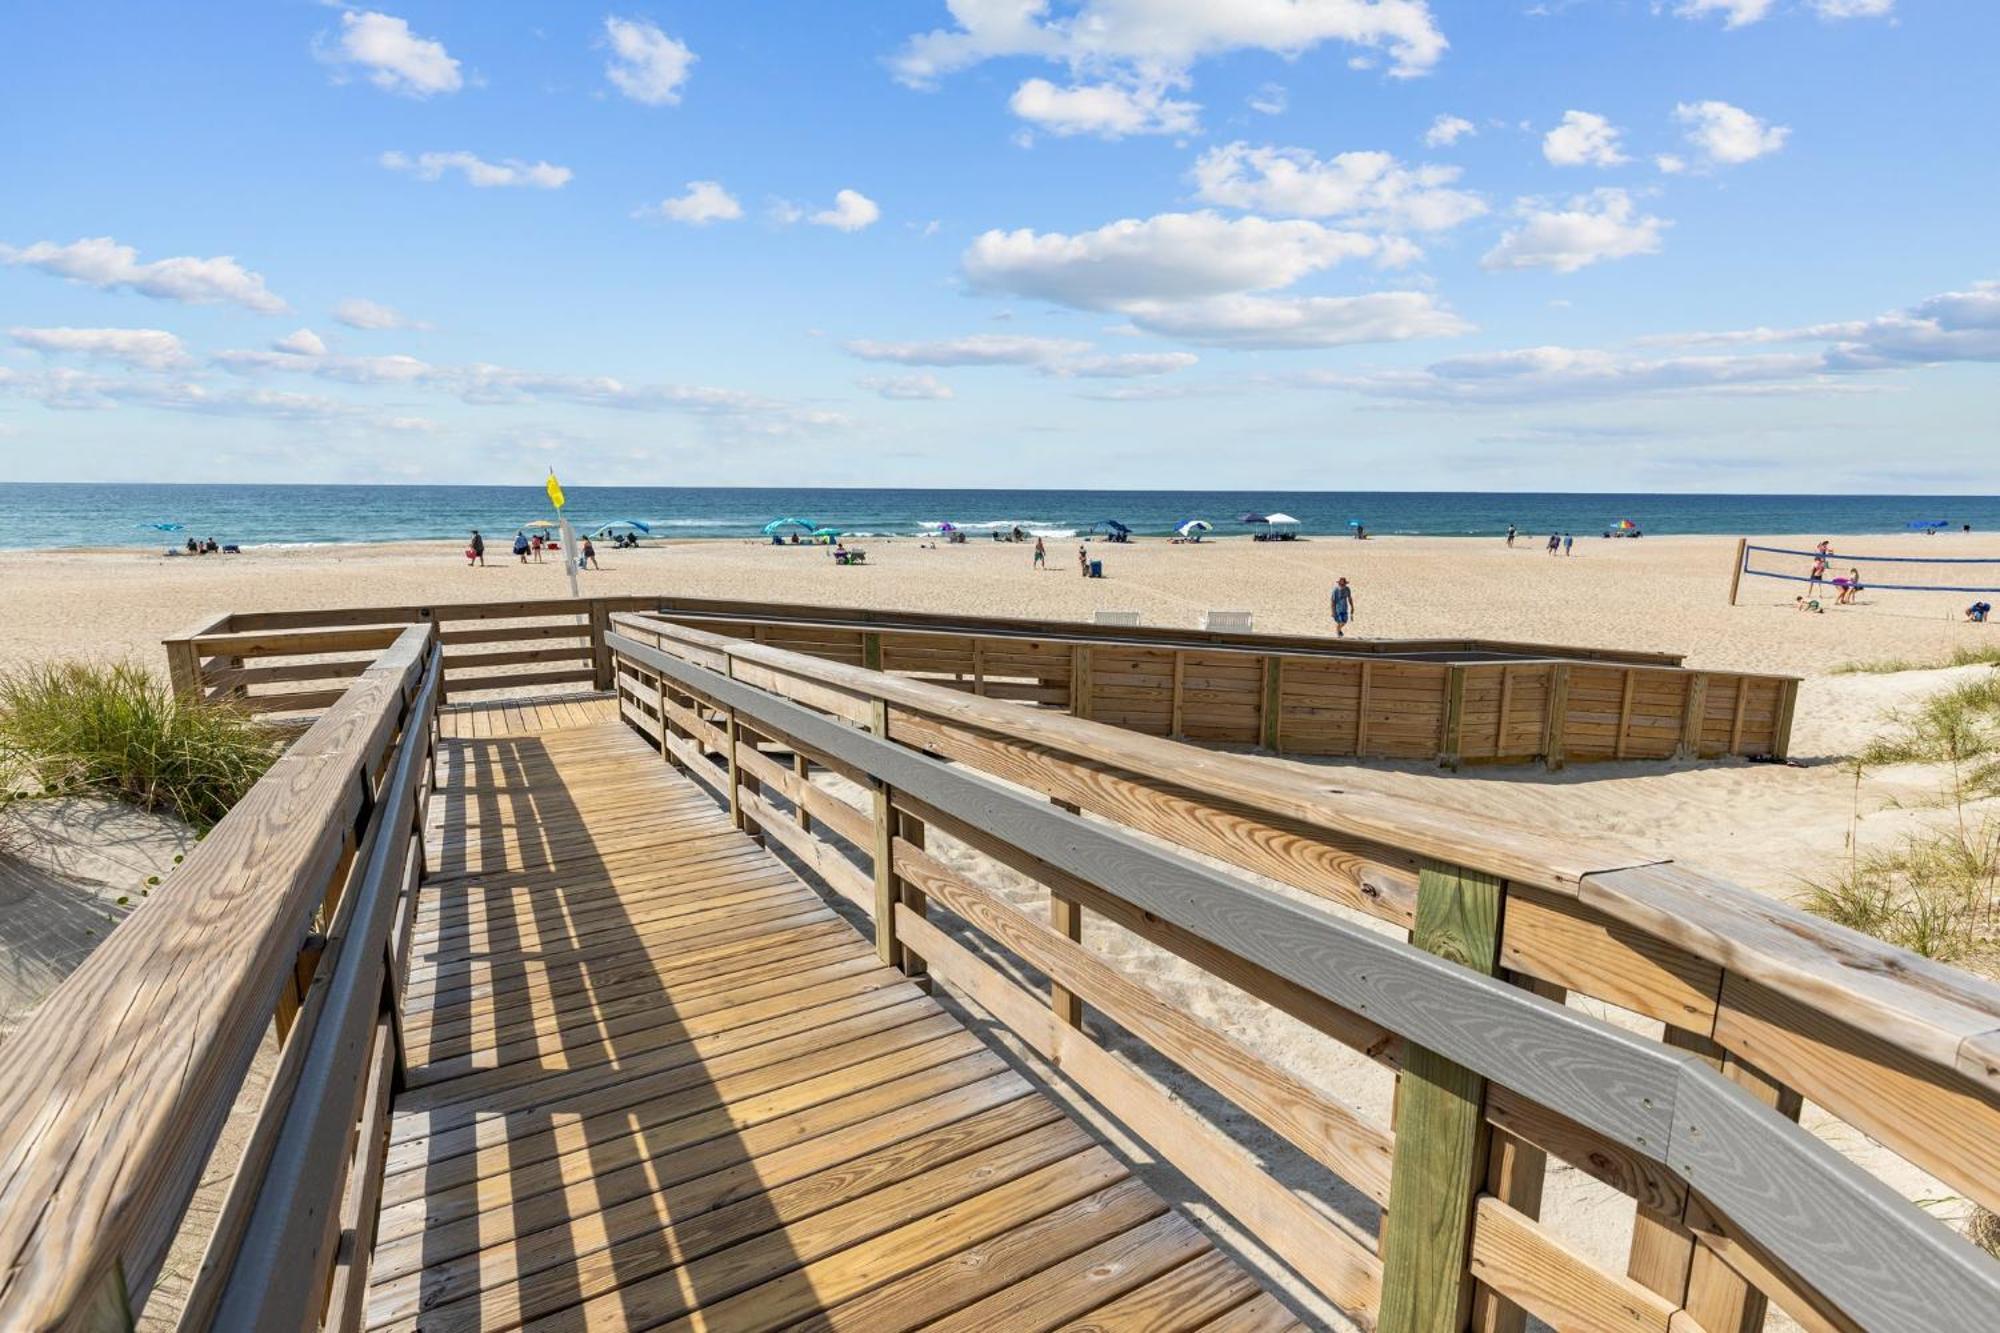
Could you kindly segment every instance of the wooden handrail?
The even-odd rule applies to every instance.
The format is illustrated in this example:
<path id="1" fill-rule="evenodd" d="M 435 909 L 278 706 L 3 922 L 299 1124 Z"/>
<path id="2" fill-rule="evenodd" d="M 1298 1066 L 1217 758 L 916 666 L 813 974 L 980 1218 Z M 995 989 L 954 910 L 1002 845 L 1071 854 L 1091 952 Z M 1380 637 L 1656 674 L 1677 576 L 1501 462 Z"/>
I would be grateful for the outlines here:
<path id="1" fill-rule="evenodd" d="M 280 998 L 300 984 L 298 966 L 323 906 L 379 823 L 374 781 L 393 745 L 424 745 L 404 725 L 422 682 L 435 676 L 437 656 L 429 627 L 405 629 L 325 714 L 288 749 L 149 900 L 139 906 L 0 1048 L 0 1328 L 123 1328 L 144 1301 Z"/>
<path id="2" fill-rule="evenodd" d="M 759 664 L 847 692 L 857 699 L 882 699 L 917 714 L 945 719 L 1165 784 L 1208 794 L 1372 852 L 1377 860 L 1376 891 L 1350 904 L 1405 923 L 1413 879 L 1392 880 L 1388 868 L 1425 859 L 1467 867 L 1569 898 L 1705 959 L 1748 974 L 1936 1066 L 2000 1091 L 2000 1063 L 1986 1057 L 2000 1037 L 2000 987 L 1729 884 L 1599 840 L 1541 837 L 1511 825 L 1401 797 L 1345 789 L 1335 782 L 1239 756 L 1196 749 L 1067 716 L 1017 707 L 669 623 L 658 616 L 614 616 L 622 629 L 673 639 L 732 662 Z"/>
<path id="3" fill-rule="evenodd" d="M 727 714 L 732 791 L 742 724 L 843 772 L 864 777 L 1016 849 L 1063 876 L 1100 886 L 1146 914 L 1400 1034 L 1437 1060 L 1518 1092 L 1695 1187 L 1746 1236 L 1854 1322 L 1870 1329 L 1978 1330 L 2000 1304 L 2000 1267 L 1702 1061 L 1289 899 L 930 757 L 898 735 L 880 677 L 635 617 L 623 617 L 610 640 L 614 655 L 660 680 L 658 736 L 673 742 L 668 686 Z M 1122 1079 L 1045 1012 L 1024 1008 L 1017 988 L 990 985 L 990 973 L 925 920 L 922 910 L 877 891 L 873 915 L 885 942 L 901 934 L 1031 1042 L 1086 1082 Z M 1408 1298 L 1464 1257 L 1418 1258 L 1414 1232 L 1391 1245 L 1372 1279 L 1365 1253 L 1345 1267 L 1317 1265 L 1310 1249 L 1286 1256 L 1330 1295 L 1353 1306 L 1382 1284 L 1385 1328 L 1428 1327 Z M 928 868 L 918 846 L 897 848 L 918 881 L 949 893 L 960 915 L 1054 967 L 1067 945 L 993 926 L 978 893 Z M 1420 1206 L 1415 1184 L 1404 1198 L 1406 1156 L 1433 1151 L 1414 1112 L 1396 1133 L 1396 1182 L 1390 1217 Z M 1481 1205 L 1479 1233 L 1488 1244 L 1553 1245 L 1527 1218 Z M 963 696 L 895 681 L 902 701 L 954 712 Z M 865 701 L 876 721 L 857 727 L 854 705 Z M 1455 1205 L 1469 1226 L 1474 1199 L 1468 1192 Z M 1252 1188 L 1253 1207 L 1283 1207 Z"/>

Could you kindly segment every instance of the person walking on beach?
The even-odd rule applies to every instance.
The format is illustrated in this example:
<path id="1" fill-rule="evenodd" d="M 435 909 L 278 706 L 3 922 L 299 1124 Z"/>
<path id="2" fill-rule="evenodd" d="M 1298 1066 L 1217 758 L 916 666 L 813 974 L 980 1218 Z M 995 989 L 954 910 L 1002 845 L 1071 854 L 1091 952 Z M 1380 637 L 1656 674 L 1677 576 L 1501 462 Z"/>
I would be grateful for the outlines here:
<path id="1" fill-rule="evenodd" d="M 468 566 L 476 564 L 481 567 L 485 566 L 484 553 L 485 546 L 482 534 L 475 528 L 471 533 L 470 544 L 468 550 Z"/>
<path id="2" fill-rule="evenodd" d="M 1822 542 L 1819 551 L 1812 564 L 1808 579 L 1808 596 L 1817 596 L 1821 591 L 1827 567 L 1828 557 L 1825 548 L 1828 543 Z"/>
<path id="3" fill-rule="evenodd" d="M 518 530 L 512 546 L 512 551 L 520 563 L 527 563 L 530 548 L 530 544 L 524 532 Z"/>
<path id="4" fill-rule="evenodd" d="M 1344 637 L 1346 627 L 1354 617 L 1355 602 L 1353 592 L 1346 577 L 1339 577 L 1331 590 L 1331 615 L 1336 627 L 1336 637 Z"/>
<path id="5" fill-rule="evenodd" d="M 1851 568 L 1846 578 L 1835 578 L 1832 582 L 1839 591 L 1835 600 L 1836 605 L 1854 605 L 1855 596 L 1861 589 L 1857 568 Z"/>
<path id="6" fill-rule="evenodd" d="M 538 532 L 531 537 L 530 544 L 533 563 L 543 563 L 543 556 L 545 544 L 545 538 Z"/>
<path id="7" fill-rule="evenodd" d="M 1089 564 L 1086 546 L 1079 544 L 1078 551 L 1079 566 L 1081 576 L 1088 578 L 1089 574 Z"/>
<path id="8" fill-rule="evenodd" d="M 595 548 L 589 537 L 581 538 L 581 550 L 578 565 L 579 569 L 602 568 L 597 562 Z"/>
<path id="9" fill-rule="evenodd" d="M 1046 570 L 1046 553 L 1044 541 L 1039 535 L 1035 541 L 1033 556 L 1032 567 L 1037 570 Z"/>
<path id="10" fill-rule="evenodd" d="M 1567 557 L 1572 554 L 1573 542 L 1573 534 L 1565 533 L 1563 537 L 1562 547 L 1564 556 Z"/>
<path id="11" fill-rule="evenodd" d="M 1561 542 L 1560 535 L 1552 531 L 1548 538 L 1546 548 L 1548 554 L 1554 556 L 1559 553 Z"/>
<path id="12" fill-rule="evenodd" d="M 1510 523 L 1507 528 L 1505 542 L 1506 546 L 1510 549 L 1514 547 L 1517 533 L 1517 529 L 1515 525 Z"/>

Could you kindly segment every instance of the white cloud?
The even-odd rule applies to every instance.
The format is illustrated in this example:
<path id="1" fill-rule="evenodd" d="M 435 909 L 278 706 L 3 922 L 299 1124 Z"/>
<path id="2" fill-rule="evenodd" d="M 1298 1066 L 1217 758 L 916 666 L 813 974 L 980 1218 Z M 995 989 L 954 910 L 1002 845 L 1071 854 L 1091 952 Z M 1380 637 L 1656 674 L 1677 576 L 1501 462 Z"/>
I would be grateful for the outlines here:
<path id="1" fill-rule="evenodd" d="M 868 227 L 880 218 L 880 209 L 873 200 L 853 189 L 842 189 L 836 192 L 834 204 L 831 208 L 814 213 L 807 220 L 815 225 L 831 227 L 846 232 L 854 232 Z"/>
<path id="2" fill-rule="evenodd" d="M 413 175 L 422 180 L 438 181 L 449 171 L 460 172 L 468 184 L 478 188 L 513 187 L 558 190 L 574 178 L 571 169 L 542 161 L 533 163 L 511 158 L 491 163 L 469 152 L 425 152 L 413 157 L 399 151 L 388 151 L 380 155 L 378 163 L 385 168 Z"/>
<path id="3" fill-rule="evenodd" d="M 318 335 L 308 328 L 300 328 L 292 333 L 273 341 L 272 346 L 276 352 L 315 357 L 327 355 L 328 347 Z"/>
<path id="4" fill-rule="evenodd" d="M 1194 301 L 1133 304 L 1126 309 L 1135 324 L 1152 333 L 1205 345 L 1242 349 L 1304 349 L 1462 335 L 1475 327 L 1425 292 L 1391 291 L 1349 296 L 1286 297 L 1282 296 L 1224 295 Z"/>
<path id="5" fill-rule="evenodd" d="M 1440 114 L 1433 121 L 1423 136 L 1425 146 L 1438 147 L 1454 145 L 1460 138 L 1476 135 L 1476 126 L 1470 121 L 1454 115 Z"/>
<path id="6" fill-rule="evenodd" d="M 1158 376 L 1176 373 L 1194 366 L 1200 360 L 1195 354 L 1186 352 L 1160 352 L 1086 356 L 1050 366 L 1046 372 L 1063 378 L 1122 379 Z"/>
<path id="7" fill-rule="evenodd" d="M 1889 17 L 1894 11 L 1895 0 L 1808 0 L 1809 7 L 1822 19 L 1835 20 Z"/>
<path id="8" fill-rule="evenodd" d="M 1132 302 L 1186 300 L 1241 291 L 1282 287 L 1348 259 L 1376 256 L 1384 248 L 1378 239 L 1359 232 L 1336 230 L 1305 220 L 1274 221 L 1256 217 L 1230 219 L 1205 211 L 1120 220 L 1092 231 L 1073 234 L 990 230 L 976 238 L 963 257 L 964 272 L 975 287 L 1042 299 L 1083 309 L 1117 310 Z"/>
<path id="9" fill-rule="evenodd" d="M 1287 89 L 1274 82 L 1267 82 L 1246 99 L 1246 105 L 1252 110 L 1265 115 L 1275 116 L 1283 114 L 1288 108 L 1289 101 Z"/>
<path id="10" fill-rule="evenodd" d="M 425 322 L 413 319 L 392 307 L 362 298 L 349 298 L 338 303 L 333 310 L 333 318 L 341 324 L 357 329 L 374 331 L 391 330 L 429 330 L 432 326 Z"/>
<path id="11" fill-rule="evenodd" d="M 667 35 L 650 20 L 613 17 L 606 17 L 604 27 L 613 55 L 606 67 L 606 76 L 619 91 L 632 100 L 654 106 L 679 104 L 681 89 L 698 57 L 684 43 Z"/>
<path id="12" fill-rule="evenodd" d="M 1619 149 L 1621 131 L 1600 114 L 1574 110 L 1565 111 L 1562 124 L 1548 131 L 1543 140 L 1543 154 L 1547 161 L 1558 166 L 1590 166 L 1608 167 L 1623 164 L 1629 160 Z"/>
<path id="13" fill-rule="evenodd" d="M 1709 100 L 1696 103 L 1680 103 L 1675 107 L 1674 118 L 1687 127 L 1686 138 L 1708 164 L 1737 165 L 1780 151 L 1789 136 L 1790 128 L 1770 125 L 1743 109 L 1719 100 Z"/>
<path id="14" fill-rule="evenodd" d="M 1323 161 L 1301 148 L 1255 147 L 1239 142 L 1209 150 L 1198 159 L 1192 171 L 1200 199 L 1234 208 L 1295 217 L 1345 217 L 1360 227 L 1433 231 L 1449 229 L 1488 210 L 1478 195 L 1448 187 L 1461 175 L 1458 167 L 1425 165 L 1408 168 L 1384 152 L 1347 152 Z"/>
<path id="15" fill-rule="evenodd" d="M 659 204 L 639 210 L 639 216 L 654 217 L 699 226 L 715 222 L 741 219 L 743 210 L 738 200 L 718 182 L 711 180 L 689 181 L 681 195 L 663 200 Z"/>
<path id="16" fill-rule="evenodd" d="M 1470 327 L 1424 293 L 1392 292 L 1346 297 L 1252 296 L 1279 289 L 1352 258 L 1374 258 L 1380 265 L 1406 262 L 1418 252 L 1405 240 L 1331 228 L 1306 220 L 1226 219 L 1211 211 L 1130 219 L 1078 234 L 990 231 L 975 239 L 962 258 L 963 271 L 974 288 L 1055 302 L 1072 308 L 1123 314 L 1141 331 L 1209 345 L 1272 348 L 1333 346 L 1351 342 L 1455 334 Z"/>
<path id="17" fill-rule="evenodd" d="M 1955 362 L 2000 364 L 2000 282 L 1980 282 L 1963 291 L 1943 293 L 1875 319 L 1659 337 L 1641 342 L 1729 345 L 1820 344 L 1818 350 L 1723 355 L 1675 356 L 1560 347 L 1538 347 L 1449 358 L 1415 370 L 1391 370 L 1362 375 L 1310 373 L 1294 381 L 1412 402 L 1471 404 L 1696 393 L 1826 393 L 1857 387 L 1856 376 Z"/>
<path id="18" fill-rule="evenodd" d="M 192 304 L 235 304 L 263 314 L 283 313 L 290 307 L 267 288 L 263 276 L 243 268 L 230 255 L 210 258 L 176 257 L 140 264 L 135 248 L 119 244 L 111 237 L 85 238 L 64 246 L 44 241 L 20 248 L 0 244 L 0 263 L 29 267 L 105 290 L 128 289 L 150 297 Z"/>
<path id="19" fill-rule="evenodd" d="M 1114 141 L 1128 135 L 1197 133 L 1199 104 L 1168 97 L 1168 86 L 1159 82 L 1131 84 L 1108 82 L 1060 87 L 1043 78 L 1031 78 L 1019 85 L 1008 105 L 1015 115 L 1058 137 L 1087 134 Z"/>
<path id="20" fill-rule="evenodd" d="M 1684 158 L 1676 154 L 1660 154 L 1655 156 L 1654 161 L 1657 168 L 1662 174 L 1683 174 L 1687 169 L 1687 164 Z"/>
<path id="21" fill-rule="evenodd" d="M 1081 341 L 1021 335 L 976 334 L 954 339 L 898 342 L 871 340 L 853 340 L 843 344 L 844 351 L 861 359 L 916 366 L 1041 365 L 1079 356 L 1090 351 L 1090 344 Z"/>
<path id="22" fill-rule="evenodd" d="M 1521 201 L 1516 210 L 1523 223 L 1505 233 L 1498 244 L 1481 259 L 1487 269 L 1549 268 L 1567 274 L 1598 262 L 1659 251 L 1661 231 L 1670 224 L 1652 215 L 1641 215 L 1626 190 L 1602 187 L 1588 195 L 1575 197 L 1563 208 L 1548 208 L 1528 199 Z"/>
<path id="23" fill-rule="evenodd" d="M 8 334 L 16 344 L 49 355 L 67 354 L 154 370 L 165 370 L 188 364 L 191 360 L 180 338 L 164 330 L 131 328 L 13 327 Z"/>
<path id="24" fill-rule="evenodd" d="M 441 42 L 413 34 L 406 20 L 377 12 L 345 12 L 341 16 L 341 29 L 335 47 L 321 50 L 322 57 L 334 64 L 360 66 L 371 83 L 385 90 L 419 98 L 458 91 L 463 85 L 459 62 L 448 54 Z"/>
<path id="25" fill-rule="evenodd" d="M 1399 77 L 1424 73 L 1442 56 L 1447 44 L 1423 0 L 1232 0 L 1228 4 L 1169 0 L 1078 0 L 1069 14 L 1051 18 L 1049 0 L 947 0 L 956 26 L 912 37 L 890 63 L 897 77 L 910 86 L 932 87 L 941 76 L 995 57 L 1035 56 L 1082 68 L 1143 68 L 1178 74 L 1202 59 L 1248 48 L 1293 57 L 1331 40 L 1385 52 Z"/>
<path id="26" fill-rule="evenodd" d="M 1673 12 L 1683 18 L 1698 19 L 1713 14 L 1721 14 L 1725 28 L 1735 28 L 1757 22 L 1768 16 L 1775 4 L 1775 0 L 1682 0 Z"/>
<path id="27" fill-rule="evenodd" d="M 898 376 L 869 376 L 857 380 L 858 386 L 873 391 L 885 399 L 917 401 L 922 400 L 948 400 L 956 396 L 950 386 L 929 373 Z"/>

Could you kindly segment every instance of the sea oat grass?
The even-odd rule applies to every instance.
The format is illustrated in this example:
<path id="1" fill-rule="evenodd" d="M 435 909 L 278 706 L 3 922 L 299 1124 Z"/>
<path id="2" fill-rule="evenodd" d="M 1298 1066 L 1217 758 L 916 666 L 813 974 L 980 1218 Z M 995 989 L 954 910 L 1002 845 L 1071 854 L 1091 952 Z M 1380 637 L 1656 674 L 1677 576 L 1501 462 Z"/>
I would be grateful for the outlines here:
<path id="1" fill-rule="evenodd" d="M 2000 644 L 1956 647 L 1943 661 L 1916 661 L 1904 658 L 1883 659 L 1872 661 L 1853 661 L 1841 664 L 1832 669 L 1832 674 L 1888 674 L 1922 670 L 1931 670 L 1978 665 L 2000 665 Z"/>
<path id="2" fill-rule="evenodd" d="M 158 678 L 137 665 L 61 662 L 30 667 L 0 677 L 0 771 L 19 774 L 14 789 L 47 795 L 101 794 L 121 798 L 145 809 L 171 813 L 198 827 L 212 827 L 250 788 L 275 758 L 280 744 L 273 732 L 239 711 L 223 705 L 181 700 Z"/>

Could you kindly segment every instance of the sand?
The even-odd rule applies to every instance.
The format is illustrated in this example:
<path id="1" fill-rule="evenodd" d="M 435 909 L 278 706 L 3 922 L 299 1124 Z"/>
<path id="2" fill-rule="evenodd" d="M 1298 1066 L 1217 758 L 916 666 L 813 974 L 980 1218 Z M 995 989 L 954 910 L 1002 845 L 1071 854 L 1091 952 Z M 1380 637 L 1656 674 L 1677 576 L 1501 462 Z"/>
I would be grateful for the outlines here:
<path id="1" fill-rule="evenodd" d="M 1343 782 L 1507 819 L 1553 834 L 1593 834 L 1733 880 L 1756 892 L 1792 899 L 1837 865 L 1852 835 L 1869 847 L 1939 815 L 1924 806 L 1940 776 L 1919 768 L 1869 772 L 1858 785 L 1844 759 L 1886 726 L 1890 712 L 1986 667 L 1876 675 L 1833 674 L 1850 660 L 1940 661 L 1956 646 L 2000 643 L 2000 626 L 1962 623 L 1962 594 L 1863 593 L 1858 605 L 1806 616 L 1791 609 L 1799 584 L 1746 578 L 1739 607 L 1727 605 L 1734 539 L 1701 537 L 1589 538 L 1568 557 L 1550 557 L 1528 538 L 1511 550 L 1497 540 L 1398 538 L 1259 544 L 1236 538 L 1183 547 L 1160 540 L 1088 547 L 1107 566 L 1104 580 L 1078 578 L 1075 541 L 1049 543 L 1049 571 L 1033 571 L 1030 547 L 980 541 L 934 548 L 914 540 L 869 541 L 866 567 L 838 568 L 820 551 L 723 540 L 600 552 L 605 568 L 581 576 L 585 593 L 641 592 L 1071 619 L 1102 609 L 1139 610 L 1145 624 L 1196 626 L 1204 609 L 1251 610 L 1258 630 L 1327 634 L 1326 588 L 1340 574 L 1356 587 L 1358 635 L 1490 638 L 1682 652 L 1691 667 L 1755 669 L 1803 676 L 1790 766 L 1708 763 L 1578 765 L 1554 775 L 1534 766 L 1445 774 L 1425 764 L 1341 765 Z M 167 558 L 136 552 L 14 554 L 0 589 L 0 662 L 73 654 L 161 663 L 158 638 L 224 611 L 550 597 L 566 592 L 560 565 L 522 565 L 501 553 L 486 568 L 467 569 L 456 543 L 249 552 L 239 557 Z M 1087 942 L 1137 971 L 1178 1003 L 1379 1121 L 1387 1121 L 1390 1082 L 1379 1070 L 1138 941 L 1093 922 Z M 1631 1205 L 1572 1169 L 1551 1172 L 1547 1216 L 1573 1242 L 1617 1270 L 1629 1232 Z M 1322 1179 L 1272 1136 L 1199 1087 L 1157 1071 L 1301 1189 Z M 1950 1191 L 1810 1107 L 1805 1122 L 1915 1199 Z M 2000 557 L 2000 535 L 1851 541 L 1882 553 Z M 947 843 L 939 850 L 1027 907 L 1042 901 L 1033 886 Z M 1338 1192 L 1323 1201 L 1360 1231 L 1373 1228 L 1373 1205 Z M 1757 539 L 1774 546 L 1809 547 L 1818 536 Z M 1910 568 L 1912 580 L 1943 581 L 1944 568 Z"/>

